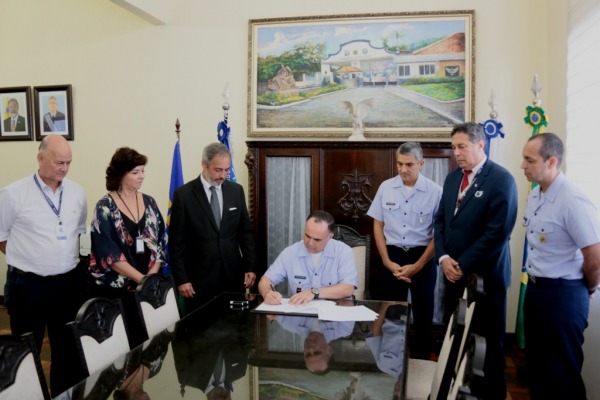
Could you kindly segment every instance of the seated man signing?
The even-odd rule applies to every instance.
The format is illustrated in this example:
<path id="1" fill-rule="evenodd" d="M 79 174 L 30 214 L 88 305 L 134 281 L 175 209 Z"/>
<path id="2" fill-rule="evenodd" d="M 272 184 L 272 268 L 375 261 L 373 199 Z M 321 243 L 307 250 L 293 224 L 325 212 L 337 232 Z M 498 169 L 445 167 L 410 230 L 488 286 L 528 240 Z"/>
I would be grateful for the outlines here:
<path id="1" fill-rule="evenodd" d="M 259 291 L 267 304 L 280 304 L 282 298 L 281 294 L 274 290 L 274 286 L 286 279 L 292 293 L 289 303 L 299 305 L 318 298 L 333 299 L 339 299 L 351 296 L 357 286 L 357 270 L 354 255 L 350 247 L 342 242 L 333 239 L 334 220 L 331 214 L 325 211 L 316 210 L 309 215 L 306 221 L 303 240 L 291 245 L 284 249 L 259 282 Z"/>

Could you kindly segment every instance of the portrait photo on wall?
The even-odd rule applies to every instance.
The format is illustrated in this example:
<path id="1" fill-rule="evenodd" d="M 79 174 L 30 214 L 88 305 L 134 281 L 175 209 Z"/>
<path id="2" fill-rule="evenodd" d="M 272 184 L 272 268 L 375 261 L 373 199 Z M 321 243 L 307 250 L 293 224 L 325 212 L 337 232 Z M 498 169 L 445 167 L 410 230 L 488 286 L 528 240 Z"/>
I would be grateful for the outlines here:
<path id="1" fill-rule="evenodd" d="M 58 86 L 38 86 L 34 87 L 34 99 L 36 107 L 35 117 L 36 119 L 36 140 L 40 141 L 46 136 L 50 134 L 58 134 L 62 135 L 68 140 L 74 140 L 74 134 L 72 112 L 72 89 L 71 85 L 60 85 Z"/>
<path id="2" fill-rule="evenodd" d="M 0 104 L 2 104 L 3 113 L 2 114 L 2 122 L 0 125 L 0 141 L 33 140 L 32 110 L 31 103 L 31 87 L 14 87 L 12 88 L 0 88 Z"/>

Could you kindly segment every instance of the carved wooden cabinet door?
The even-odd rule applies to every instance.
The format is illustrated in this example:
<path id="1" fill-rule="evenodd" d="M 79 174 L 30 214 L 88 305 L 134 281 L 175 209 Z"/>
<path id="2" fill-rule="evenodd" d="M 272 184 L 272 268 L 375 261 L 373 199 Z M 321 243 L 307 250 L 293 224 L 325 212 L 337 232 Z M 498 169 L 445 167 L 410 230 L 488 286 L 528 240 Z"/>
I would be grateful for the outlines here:
<path id="1" fill-rule="evenodd" d="M 247 141 L 248 151 L 246 161 L 249 171 L 249 211 L 254 224 L 259 269 L 256 274 L 260 277 L 281 250 L 286 246 L 285 241 L 301 240 L 305 216 L 292 215 L 307 203 L 306 215 L 314 209 L 324 209 L 333 215 L 337 223 L 352 227 L 362 235 L 372 235 L 374 221 L 366 214 L 381 183 L 397 174 L 395 163 L 395 152 L 403 142 L 296 141 Z M 421 142 L 427 164 L 422 173 L 442 185 L 446 174 L 456 167 L 449 142 Z M 377 298 L 378 272 L 382 265 L 374 240 L 371 240 L 371 272 L 370 281 L 372 298 Z M 306 180 L 298 180 L 298 176 L 308 164 Z M 291 166 L 295 157 L 302 159 L 295 168 Z M 308 196 L 308 202 L 303 202 L 302 196 Z M 303 185 L 301 190 L 296 185 Z"/>

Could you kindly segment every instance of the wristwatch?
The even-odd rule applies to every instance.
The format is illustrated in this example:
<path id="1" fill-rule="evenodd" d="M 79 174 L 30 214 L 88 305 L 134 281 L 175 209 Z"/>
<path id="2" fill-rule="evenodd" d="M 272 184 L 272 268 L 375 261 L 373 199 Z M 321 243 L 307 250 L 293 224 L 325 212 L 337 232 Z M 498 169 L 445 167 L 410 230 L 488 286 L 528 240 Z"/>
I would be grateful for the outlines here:
<path id="1" fill-rule="evenodd" d="M 319 297 L 319 292 L 320 294 L 319 288 L 315 287 L 311 288 L 311 290 L 312 294 L 313 292 L 314 298 L 314 299 L 318 299 Z"/>

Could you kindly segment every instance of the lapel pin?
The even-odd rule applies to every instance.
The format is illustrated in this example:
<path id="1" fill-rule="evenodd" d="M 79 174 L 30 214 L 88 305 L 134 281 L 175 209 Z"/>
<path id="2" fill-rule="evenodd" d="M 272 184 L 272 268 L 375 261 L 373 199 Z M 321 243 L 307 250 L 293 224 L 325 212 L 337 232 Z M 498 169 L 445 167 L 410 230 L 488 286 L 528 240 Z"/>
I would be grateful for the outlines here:
<path id="1" fill-rule="evenodd" d="M 483 195 L 483 191 L 478 191 L 474 193 L 475 197 L 479 198 L 480 197 Z"/>

